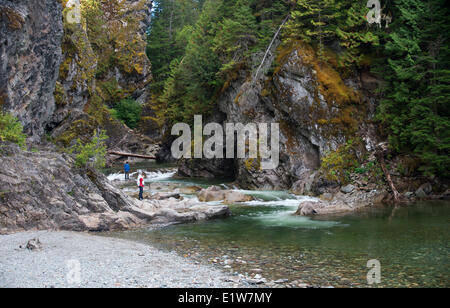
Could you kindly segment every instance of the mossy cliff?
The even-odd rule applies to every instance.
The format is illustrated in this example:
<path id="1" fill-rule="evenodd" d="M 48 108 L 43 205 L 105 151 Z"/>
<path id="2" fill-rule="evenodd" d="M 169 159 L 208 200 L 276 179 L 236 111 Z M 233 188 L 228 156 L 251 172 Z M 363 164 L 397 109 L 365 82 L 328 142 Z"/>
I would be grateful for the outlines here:
<path id="1" fill-rule="evenodd" d="M 326 58 L 319 55 L 314 47 L 301 41 L 275 46 L 263 66 L 266 73 L 256 78 L 249 78 L 249 74 L 242 72 L 229 84 L 219 99 L 217 113 L 224 114 L 226 118 L 225 122 L 242 123 L 280 123 L 280 162 L 278 168 L 271 170 L 261 170 L 259 160 L 245 159 L 237 159 L 233 171 L 240 185 L 247 188 L 268 189 L 290 189 L 298 181 L 307 179 L 322 167 L 323 174 L 340 172 L 339 167 L 350 165 L 357 167 L 363 160 L 367 151 L 373 150 L 376 142 L 371 125 L 375 101 L 366 88 L 361 72 L 344 70 L 337 64 L 339 55 L 328 49 Z M 345 164 L 333 163 L 333 152 L 347 150 Z M 339 182 L 341 178 L 336 177 L 329 180 Z M 186 170 L 184 164 L 181 169 Z"/>
<path id="2" fill-rule="evenodd" d="M 73 22 L 72 14 L 73 8 L 67 0 L 62 1 L 63 13 L 64 35 L 62 45 L 63 59 L 59 68 L 59 77 L 54 94 L 56 102 L 56 111 L 53 120 L 53 131 L 52 138 L 66 146 L 72 143 L 78 138 L 90 135 L 95 128 L 106 128 L 110 137 L 110 146 L 119 141 L 128 130 L 120 123 L 112 118 L 108 109 L 112 108 L 123 99 L 130 98 L 137 101 L 151 111 L 151 98 L 148 87 L 151 80 L 151 68 L 150 63 L 145 53 L 146 44 L 145 39 L 146 31 L 150 17 L 151 1 L 146 0 L 112 1 L 90 0 L 81 1 L 81 15 L 78 22 Z"/>
<path id="3" fill-rule="evenodd" d="M 145 107 L 145 121 L 150 123 L 154 115 L 149 86 L 152 79 L 150 63 L 145 53 L 146 47 L 146 33 L 150 20 L 152 2 L 148 0 L 76 0 L 14 1 L 0 0 L 0 52 L 1 56 L 0 75 L 0 100 L 2 111 L 9 112 L 20 119 L 31 142 L 39 142 L 46 134 L 62 146 L 69 146 L 78 138 L 89 139 L 96 128 L 108 130 L 110 147 L 116 144 L 130 131 L 120 122 L 111 117 L 110 109 L 124 99 L 132 99 Z M 155 139 L 159 136 L 156 130 L 146 130 Z"/>

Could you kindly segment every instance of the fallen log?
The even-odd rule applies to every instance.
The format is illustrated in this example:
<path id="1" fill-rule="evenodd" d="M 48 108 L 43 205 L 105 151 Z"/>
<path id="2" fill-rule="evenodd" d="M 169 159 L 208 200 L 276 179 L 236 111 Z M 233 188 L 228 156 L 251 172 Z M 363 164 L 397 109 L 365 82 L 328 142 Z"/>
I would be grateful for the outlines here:
<path id="1" fill-rule="evenodd" d="M 130 157 L 139 158 L 143 159 L 156 160 L 156 157 L 145 155 L 138 154 L 126 153 L 119 152 L 113 151 L 108 151 L 108 154 L 111 155 L 126 157 Z"/>

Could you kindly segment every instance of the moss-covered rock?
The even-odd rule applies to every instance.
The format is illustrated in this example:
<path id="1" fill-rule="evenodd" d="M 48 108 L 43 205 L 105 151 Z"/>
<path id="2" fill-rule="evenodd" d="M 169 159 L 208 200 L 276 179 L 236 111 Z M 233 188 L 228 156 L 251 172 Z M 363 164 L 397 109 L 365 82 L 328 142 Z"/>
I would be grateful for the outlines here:
<path id="1" fill-rule="evenodd" d="M 79 137 L 83 138 L 85 133 L 93 128 L 103 128 L 112 123 L 123 128 L 123 124 L 112 118 L 108 110 L 125 98 L 131 98 L 137 101 L 148 109 L 152 110 L 152 102 L 148 86 L 151 80 L 150 63 L 145 53 L 146 46 L 145 33 L 150 16 L 151 1 L 145 0 L 109 1 L 91 0 L 81 2 L 81 20 L 79 24 L 70 22 L 67 18 L 70 8 L 66 7 L 67 1 L 62 1 L 64 22 L 64 35 L 62 47 L 64 57 L 59 69 L 59 80 L 54 94 L 57 102 L 57 109 L 54 115 L 52 125 L 56 128 L 53 133 L 54 140 L 66 145 L 71 143 Z M 159 126 L 153 124 L 152 128 L 159 133 Z M 87 114 L 80 118 L 79 112 Z M 155 115 L 153 111 L 145 116 Z"/>
<path id="2" fill-rule="evenodd" d="M 357 74 L 344 71 L 340 64 L 339 55 L 327 50 L 325 56 L 319 57 L 314 48 L 302 42 L 295 42 L 291 44 L 279 46 L 276 55 L 269 55 L 265 66 L 271 75 L 263 75 L 254 80 L 248 80 L 242 72 L 236 80 L 232 80 L 219 99 L 219 114 L 226 114 L 226 122 L 239 123 L 279 123 L 280 131 L 280 157 L 278 167 L 272 170 L 260 170 L 260 159 L 235 159 L 235 173 L 237 182 L 243 187 L 251 189 L 290 189 L 294 183 L 309 178 L 313 174 L 318 174 L 333 185 L 346 182 L 346 170 L 349 166 L 354 169 L 361 165 L 364 152 L 372 147 L 375 142 L 368 133 L 361 134 L 362 130 L 366 130 L 369 123 L 368 109 L 373 109 L 372 102 L 365 98 L 361 80 Z M 193 173 L 188 171 L 190 163 L 183 163 L 184 174 Z M 197 170 L 203 170 L 209 166 L 206 164 L 194 166 Z M 347 147 L 349 140 L 353 140 L 351 148 Z M 320 169 L 321 163 L 324 167 L 320 173 L 315 172 Z"/>

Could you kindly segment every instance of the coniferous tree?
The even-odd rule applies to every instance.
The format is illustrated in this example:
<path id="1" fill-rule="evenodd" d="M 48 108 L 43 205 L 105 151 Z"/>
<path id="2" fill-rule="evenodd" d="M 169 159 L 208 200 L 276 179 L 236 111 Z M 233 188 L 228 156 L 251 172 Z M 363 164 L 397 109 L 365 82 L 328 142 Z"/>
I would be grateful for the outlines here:
<path id="1" fill-rule="evenodd" d="M 363 57 L 364 50 L 378 44 L 378 37 L 368 28 L 368 24 L 364 17 L 367 13 L 367 9 L 364 2 L 357 2 L 349 0 L 321 0 L 317 1 L 297 0 L 294 8 L 291 13 L 291 17 L 285 28 L 284 34 L 285 42 L 300 40 L 313 45 L 317 45 L 318 54 L 324 59 L 324 50 L 327 45 L 331 45 L 334 41 L 338 42 L 342 50 L 340 57 L 343 66 L 350 66 L 354 64 L 359 64 Z"/>
<path id="2" fill-rule="evenodd" d="M 251 47 L 257 43 L 257 28 L 256 19 L 250 7 L 251 0 L 239 0 L 232 8 L 233 14 L 219 23 L 217 32 L 213 41 L 213 50 L 220 58 L 223 64 L 221 70 L 222 73 L 234 68 L 235 65 L 240 63 L 243 61 L 250 55 Z"/>
<path id="3" fill-rule="evenodd" d="M 443 0 L 395 0 L 393 7 L 395 19 L 391 27 L 392 31 L 387 37 L 384 52 L 387 57 L 388 64 L 379 66 L 387 83 L 383 90 L 384 97 L 379 108 L 378 118 L 387 129 L 391 147 L 401 153 L 412 153 L 422 160 L 421 170 L 427 174 L 438 174 L 446 177 L 450 176 L 450 112 L 449 108 L 450 96 L 450 75 L 449 24 L 448 11 Z"/>
<path id="4" fill-rule="evenodd" d="M 195 114 L 208 114 L 214 105 L 212 98 L 220 85 L 216 79 L 216 74 L 220 66 L 219 60 L 212 50 L 212 43 L 215 33 L 214 21 L 216 21 L 219 14 L 218 8 L 222 5 L 222 0 L 207 0 L 204 5 L 202 12 L 198 20 L 188 38 L 188 42 L 185 53 L 181 60 L 177 60 L 171 64 L 171 68 L 170 77 L 166 80 L 163 94 L 161 100 L 167 105 L 169 122 L 179 121 L 192 122 Z"/>
<path id="5" fill-rule="evenodd" d="M 319 48 L 321 51 L 326 41 L 335 36 L 337 27 L 338 27 L 337 20 L 341 17 L 342 2 L 334 0 L 322 0 L 318 1 L 298 0 L 296 9 L 292 11 L 290 21 L 286 26 L 286 36 L 291 37 L 297 37 L 310 44 L 313 40 L 318 42 Z"/>
<path id="6" fill-rule="evenodd" d="M 158 0 L 153 3 L 154 7 L 154 11 L 149 31 L 147 53 L 152 64 L 152 70 L 154 81 L 152 84 L 152 88 L 155 94 L 161 94 L 163 90 L 165 80 L 169 77 L 171 62 L 182 57 L 187 43 L 183 41 L 183 37 L 179 38 L 179 33 L 183 31 L 184 27 L 189 27 L 194 24 L 197 19 L 204 1 L 192 0 Z"/>

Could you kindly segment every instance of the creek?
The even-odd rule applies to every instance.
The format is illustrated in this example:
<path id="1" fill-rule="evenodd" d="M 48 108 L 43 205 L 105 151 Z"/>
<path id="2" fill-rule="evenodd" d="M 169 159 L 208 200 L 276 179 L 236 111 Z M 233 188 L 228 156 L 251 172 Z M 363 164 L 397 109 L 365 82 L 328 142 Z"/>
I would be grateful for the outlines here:
<path id="1" fill-rule="evenodd" d="M 367 261 L 377 259 L 381 265 L 381 287 L 449 287 L 450 242 L 449 233 L 450 201 L 435 201 L 419 202 L 402 207 L 384 206 L 371 207 L 347 214 L 312 218 L 293 216 L 300 202 L 315 198 L 303 196 L 296 196 L 284 191 L 254 191 L 238 190 L 254 197 L 254 201 L 229 206 L 233 214 L 230 218 L 199 223 L 174 225 L 156 228 L 152 227 L 138 230 L 110 233 L 106 235 L 150 244 L 164 250 L 173 250 L 184 256 L 203 262 L 214 264 L 226 271 L 236 274 L 250 275 L 257 273 L 268 280 L 300 281 L 311 286 L 356 287 L 367 287 Z M 225 188 L 239 190 L 225 180 L 188 180 L 174 178 L 175 170 L 166 165 L 145 164 L 138 167 L 147 171 L 150 192 L 170 192 L 178 188 L 195 186 L 205 188 L 215 184 Z M 122 183 L 122 189 L 129 192 L 136 189 L 132 180 L 130 184 Z M 111 180 L 122 178 L 122 174 L 114 173 L 109 176 Z M 196 198 L 195 194 L 183 194 L 183 198 Z"/>

